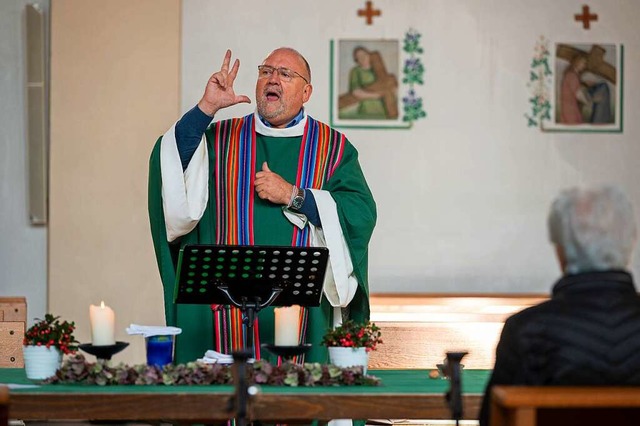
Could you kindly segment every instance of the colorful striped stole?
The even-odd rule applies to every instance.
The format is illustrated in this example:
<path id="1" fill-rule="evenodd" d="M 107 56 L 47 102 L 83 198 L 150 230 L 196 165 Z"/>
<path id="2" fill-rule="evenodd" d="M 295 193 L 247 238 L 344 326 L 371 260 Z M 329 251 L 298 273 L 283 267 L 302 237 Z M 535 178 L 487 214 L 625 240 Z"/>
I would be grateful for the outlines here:
<path id="1" fill-rule="evenodd" d="M 254 121 L 254 114 L 243 117 L 217 122 L 214 130 L 214 149 L 217 156 L 213 172 L 215 176 L 216 216 L 216 244 L 254 245 L 253 219 L 256 136 Z M 342 158 L 345 141 L 345 136 L 326 125 L 308 116 L 302 139 L 295 185 L 301 188 L 321 189 L 334 172 Z M 234 307 L 218 305 L 213 307 L 214 335 L 215 349 L 220 352 L 228 353 L 244 348 L 246 328 L 242 323 L 242 316 L 240 310 Z M 300 229 L 293 226 L 292 239 L 292 246 L 308 246 L 310 242 L 309 228 Z M 300 343 L 305 341 L 307 328 L 308 312 L 304 307 L 301 311 L 300 328 Z M 257 319 L 254 325 L 254 351 L 256 358 L 260 359 L 259 329 Z"/>

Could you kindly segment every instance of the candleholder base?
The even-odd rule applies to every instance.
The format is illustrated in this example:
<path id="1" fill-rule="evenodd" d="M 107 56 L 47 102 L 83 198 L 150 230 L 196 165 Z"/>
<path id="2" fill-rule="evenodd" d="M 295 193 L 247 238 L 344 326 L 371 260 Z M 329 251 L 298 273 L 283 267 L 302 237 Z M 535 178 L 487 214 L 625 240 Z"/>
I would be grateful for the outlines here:
<path id="1" fill-rule="evenodd" d="M 92 355 L 96 356 L 96 358 L 106 360 L 110 360 L 112 356 L 120 352 L 126 348 L 130 344 L 127 342 L 117 341 L 115 344 L 111 345 L 96 346 L 90 343 L 86 344 L 80 344 L 78 347 L 82 350 Z"/>
<path id="2" fill-rule="evenodd" d="M 273 354 L 281 357 L 285 360 L 290 361 L 294 357 L 298 355 L 306 354 L 310 350 L 312 346 L 310 343 L 306 343 L 295 346 L 280 346 L 273 344 L 269 344 L 265 343 L 260 346 L 266 349 Z"/>

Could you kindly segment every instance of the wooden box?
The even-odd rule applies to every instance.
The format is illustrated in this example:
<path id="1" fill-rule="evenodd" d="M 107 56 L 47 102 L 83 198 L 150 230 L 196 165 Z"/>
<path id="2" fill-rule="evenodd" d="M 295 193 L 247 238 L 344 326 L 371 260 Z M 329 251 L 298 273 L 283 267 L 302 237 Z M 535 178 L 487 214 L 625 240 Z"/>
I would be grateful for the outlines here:
<path id="1" fill-rule="evenodd" d="M 20 368 L 24 367 L 24 361 L 22 348 L 22 344 L 25 331 L 25 322 L 17 321 L 4 321 L 0 323 L 0 368 Z"/>
<path id="2" fill-rule="evenodd" d="M 0 297 L 0 321 L 21 321 L 26 323 L 27 319 L 27 308 L 26 299 L 23 297 Z"/>
<path id="3" fill-rule="evenodd" d="M 22 297 L 0 297 L 0 368 L 20 368 L 24 367 L 24 363 L 22 345 L 24 334 L 26 330 L 27 310 L 26 298 Z"/>

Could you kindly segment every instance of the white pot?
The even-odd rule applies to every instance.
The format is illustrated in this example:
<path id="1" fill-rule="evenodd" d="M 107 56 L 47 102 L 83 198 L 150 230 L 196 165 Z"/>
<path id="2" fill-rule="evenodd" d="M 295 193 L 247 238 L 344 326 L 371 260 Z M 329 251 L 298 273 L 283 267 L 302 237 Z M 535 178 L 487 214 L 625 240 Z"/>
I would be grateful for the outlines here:
<path id="1" fill-rule="evenodd" d="M 330 363 L 337 366 L 342 367 L 362 366 L 365 375 L 367 372 L 368 360 L 369 354 L 365 348 L 337 347 L 328 347 L 329 353 Z"/>
<path id="2" fill-rule="evenodd" d="M 37 380 L 42 380 L 50 377 L 54 375 L 61 364 L 62 358 L 61 352 L 55 347 L 48 348 L 45 346 L 23 346 L 23 350 L 26 374 L 28 379 Z"/>

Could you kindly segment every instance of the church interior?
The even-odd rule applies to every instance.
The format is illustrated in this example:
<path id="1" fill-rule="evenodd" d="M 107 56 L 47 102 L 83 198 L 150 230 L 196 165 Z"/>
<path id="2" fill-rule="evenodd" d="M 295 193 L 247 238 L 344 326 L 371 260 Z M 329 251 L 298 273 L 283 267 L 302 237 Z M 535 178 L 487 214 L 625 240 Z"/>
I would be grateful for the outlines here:
<path id="1" fill-rule="evenodd" d="M 115 312 L 115 340 L 129 344 L 113 361 L 132 364 L 145 363 L 145 339 L 125 332 L 131 324 L 165 325 L 163 293 L 150 232 L 147 205 L 149 158 L 154 142 L 199 101 L 205 83 L 229 48 L 240 62 L 235 91 L 253 99 L 257 65 L 273 48 L 291 46 L 306 56 L 312 71 L 313 94 L 304 109 L 310 114 L 344 133 L 358 150 L 360 163 L 377 205 L 377 223 L 368 250 L 371 320 L 381 327 L 385 343 L 369 355 L 369 370 L 406 369 L 436 371 L 449 351 L 469 352 L 462 361 L 466 370 L 491 370 L 502 327 L 509 316 L 548 299 L 553 284 L 562 274 L 546 229 L 550 203 L 559 191 L 568 187 L 607 184 L 619 186 L 636 206 L 635 219 L 640 223 L 640 127 L 640 97 L 634 86 L 640 78 L 640 1 L 551 1 L 396 0 L 300 2 L 285 0 L 264 3 L 205 0 L 16 0 L 0 2 L 0 177 L 0 295 L 1 367 L 19 366 L 23 331 L 48 312 L 75 322 L 78 341 L 91 342 L 90 306 L 103 302 Z M 564 82 L 578 57 L 586 57 L 580 83 L 593 89 L 593 102 L 572 113 L 563 96 Z M 361 102 L 350 91 L 350 74 L 365 60 L 378 79 L 369 87 L 381 93 L 377 104 Z M 481 395 L 464 395 L 465 411 L 460 424 L 476 424 Z M 453 424 L 444 399 L 433 409 L 437 420 L 405 420 L 403 424 Z M 222 110 L 215 120 L 250 114 L 257 107 L 253 101 Z M 526 425 L 521 414 L 505 414 L 504 424 Z M 629 269 L 633 276 L 640 266 L 640 250 L 634 250 Z M 520 395 L 527 404 L 541 395 Z M 0 391 L 0 406 L 12 397 Z M 624 393 L 613 404 L 634 398 Z"/>

